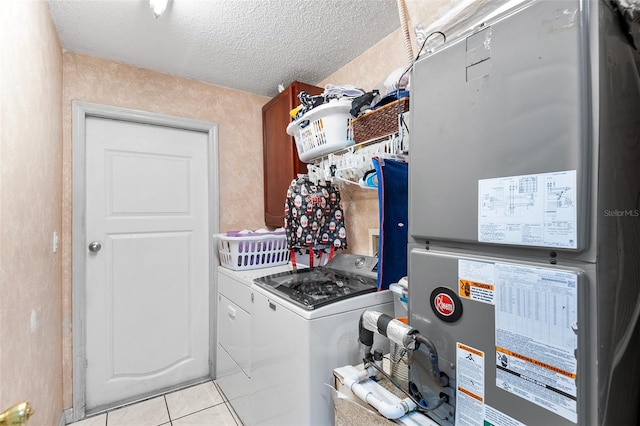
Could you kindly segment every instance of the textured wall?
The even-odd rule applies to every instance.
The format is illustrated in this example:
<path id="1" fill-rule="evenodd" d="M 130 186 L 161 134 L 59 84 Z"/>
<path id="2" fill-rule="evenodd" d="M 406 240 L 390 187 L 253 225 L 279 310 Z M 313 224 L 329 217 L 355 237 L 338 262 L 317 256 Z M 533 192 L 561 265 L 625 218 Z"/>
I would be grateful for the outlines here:
<path id="1" fill-rule="evenodd" d="M 72 100 L 76 100 L 214 122 L 218 124 L 220 199 L 220 230 L 255 228 L 264 227 L 263 194 L 261 107 L 269 98 L 234 90 L 70 52 L 63 54 L 64 72 L 63 117 L 64 126 L 63 197 L 63 307 L 65 334 L 63 347 L 64 367 L 64 396 L 65 408 L 72 405 L 71 287 L 72 265 L 71 238 L 72 228 L 72 125 L 71 121 Z"/>
<path id="2" fill-rule="evenodd" d="M 63 408 L 61 300 L 61 252 L 53 253 L 53 231 L 61 231 L 62 135 L 62 51 L 45 1 L 4 0 L 0 6 L 0 322 L 0 410 L 28 398 L 36 412 L 30 423 L 40 425 L 57 425 Z"/>

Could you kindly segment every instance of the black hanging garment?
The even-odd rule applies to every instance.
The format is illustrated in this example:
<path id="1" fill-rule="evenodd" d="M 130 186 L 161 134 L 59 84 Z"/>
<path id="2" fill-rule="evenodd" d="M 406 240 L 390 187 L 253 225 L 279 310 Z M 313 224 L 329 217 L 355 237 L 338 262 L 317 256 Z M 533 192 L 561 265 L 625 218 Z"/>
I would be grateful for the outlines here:
<path id="1" fill-rule="evenodd" d="M 291 251 L 291 258 L 294 268 L 297 268 L 295 254 L 309 254 L 309 267 L 313 268 L 315 262 L 314 258 L 318 257 L 318 263 L 322 262 L 322 256 L 328 252 L 329 261 L 333 256 L 336 249 L 347 249 L 347 241 L 344 214 L 340 201 L 340 193 L 337 186 L 329 184 L 323 185 L 316 185 L 310 181 L 306 175 L 293 180 L 288 190 L 285 202 L 284 221 L 288 246 Z"/>

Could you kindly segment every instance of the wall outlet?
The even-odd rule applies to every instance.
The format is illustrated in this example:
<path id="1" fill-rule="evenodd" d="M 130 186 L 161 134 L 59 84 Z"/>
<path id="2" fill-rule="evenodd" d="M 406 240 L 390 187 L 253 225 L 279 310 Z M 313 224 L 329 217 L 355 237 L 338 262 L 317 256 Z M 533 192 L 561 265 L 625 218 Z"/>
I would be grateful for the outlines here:
<path id="1" fill-rule="evenodd" d="M 52 249 L 53 253 L 56 253 L 58 249 L 58 240 L 59 242 L 57 231 L 54 231 L 53 234 L 52 245 Z"/>

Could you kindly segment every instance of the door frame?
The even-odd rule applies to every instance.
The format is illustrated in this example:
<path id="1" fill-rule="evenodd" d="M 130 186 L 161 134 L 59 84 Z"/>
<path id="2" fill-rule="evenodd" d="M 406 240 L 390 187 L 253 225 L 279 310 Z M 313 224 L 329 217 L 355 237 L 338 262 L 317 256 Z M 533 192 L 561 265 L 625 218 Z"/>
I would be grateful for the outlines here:
<path id="1" fill-rule="evenodd" d="M 217 337 L 215 305 L 217 290 L 217 251 L 214 245 L 213 235 L 219 232 L 218 124 L 214 123 L 118 107 L 78 101 L 72 101 L 72 270 L 72 371 L 73 401 L 72 416 L 74 422 L 83 419 L 86 414 L 86 345 L 85 313 L 86 289 L 85 277 L 86 211 L 86 118 L 91 117 L 103 118 L 168 127 L 205 133 L 207 137 L 207 169 L 209 189 L 208 193 L 209 261 L 209 376 L 215 378 L 216 354 L 215 350 Z"/>

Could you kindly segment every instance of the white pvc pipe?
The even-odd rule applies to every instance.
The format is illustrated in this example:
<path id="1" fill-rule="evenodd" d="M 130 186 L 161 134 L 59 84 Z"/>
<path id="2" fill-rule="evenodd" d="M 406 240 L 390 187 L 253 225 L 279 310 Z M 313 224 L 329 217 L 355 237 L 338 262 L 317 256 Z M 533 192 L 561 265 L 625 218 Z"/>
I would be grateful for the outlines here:
<path id="1" fill-rule="evenodd" d="M 402 400 L 396 397 L 398 402 L 386 402 L 367 389 L 359 382 L 376 373 L 374 367 L 370 367 L 353 376 L 344 377 L 344 384 L 356 395 L 362 400 L 375 408 L 380 414 L 389 419 L 393 420 L 401 417 L 417 408 L 416 404 L 409 398 Z"/>

